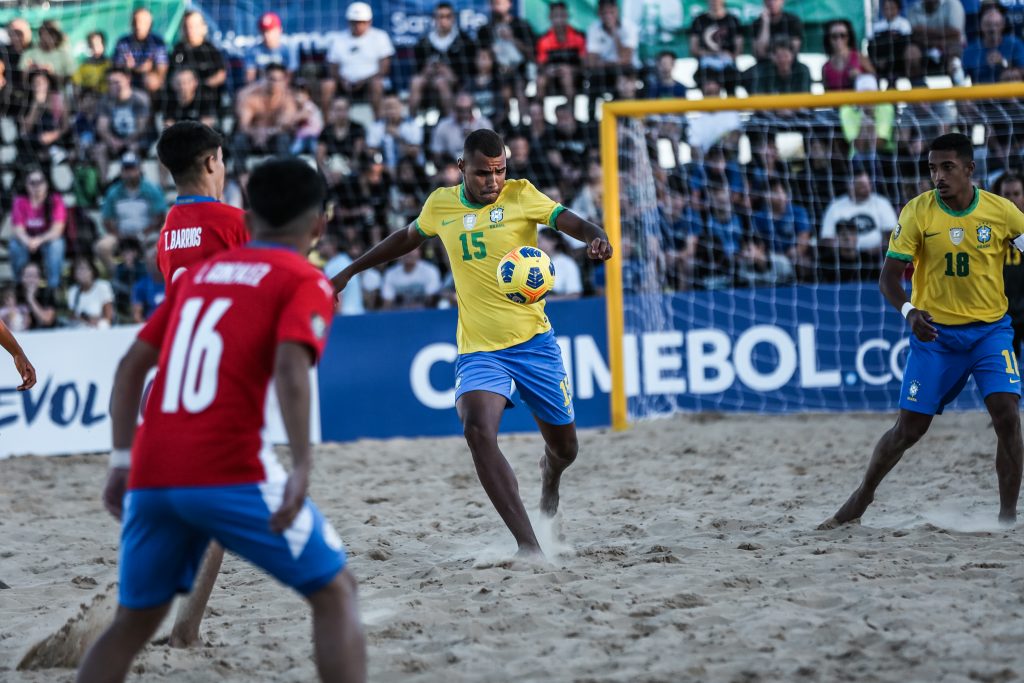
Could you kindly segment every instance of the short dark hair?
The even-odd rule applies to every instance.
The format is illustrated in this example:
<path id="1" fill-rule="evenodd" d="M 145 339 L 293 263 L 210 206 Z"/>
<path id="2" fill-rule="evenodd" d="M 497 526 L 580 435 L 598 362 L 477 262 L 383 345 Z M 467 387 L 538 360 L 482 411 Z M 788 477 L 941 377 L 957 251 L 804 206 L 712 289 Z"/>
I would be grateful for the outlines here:
<path id="1" fill-rule="evenodd" d="M 105 34 L 103 31 L 95 30 L 88 33 L 87 37 L 87 41 L 91 40 L 94 36 L 100 38 L 104 45 L 108 44 L 107 43 L 107 39 Z"/>
<path id="2" fill-rule="evenodd" d="M 203 159 L 218 148 L 223 147 L 224 141 L 220 134 L 208 126 L 196 121 L 180 121 L 166 128 L 161 135 L 157 144 L 157 154 L 160 161 L 169 171 L 176 183 L 187 181 L 196 175 Z"/>
<path id="3" fill-rule="evenodd" d="M 454 14 L 454 7 L 452 3 L 447 0 L 443 0 L 435 6 L 435 13 L 439 9 L 446 9 L 451 10 Z"/>
<path id="4" fill-rule="evenodd" d="M 556 1 L 549 4 L 549 13 L 557 8 L 562 9 L 568 11 L 567 3 L 560 1 Z"/>
<path id="5" fill-rule="evenodd" d="M 129 71 L 125 67 L 117 66 L 113 66 L 107 70 L 106 75 L 108 77 L 111 75 L 118 74 L 122 75 L 130 79 L 131 75 Z"/>
<path id="6" fill-rule="evenodd" d="M 947 151 L 955 152 L 958 158 L 966 163 L 973 160 L 973 145 L 970 139 L 965 135 L 961 133 L 947 133 L 934 139 L 929 149 L 930 152 Z"/>
<path id="7" fill-rule="evenodd" d="M 500 135 L 494 131 L 489 129 L 479 129 L 470 133 L 465 140 L 463 152 L 463 159 L 469 159 L 474 153 L 479 152 L 489 158 L 493 158 L 501 156 L 504 152 L 505 148 L 504 143 Z"/>
<path id="8" fill-rule="evenodd" d="M 271 71 L 281 71 L 287 75 L 288 71 L 286 67 L 282 64 L 277 62 L 271 62 L 264 67 L 264 76 L 268 75 Z"/>
<path id="9" fill-rule="evenodd" d="M 1021 183 L 1024 187 L 1024 178 L 1017 174 L 1011 171 L 1007 171 L 1000 175 L 993 184 L 992 191 L 999 196 L 1005 196 L 1005 186 L 1012 183 Z"/>
<path id="10" fill-rule="evenodd" d="M 599 0 L 598 5 L 598 9 L 605 6 L 613 6 L 618 8 L 618 0 Z"/>
<path id="11" fill-rule="evenodd" d="M 673 58 L 673 60 L 677 59 L 677 55 L 676 55 L 675 51 L 669 49 L 665 49 L 658 52 L 656 56 L 656 61 L 660 61 L 664 57 L 668 56 Z"/>
<path id="12" fill-rule="evenodd" d="M 326 185 L 318 172 L 303 160 L 295 157 L 275 157 L 261 164 L 252 172 L 246 189 L 252 212 L 272 228 L 285 228 L 296 219 L 312 209 L 322 210 L 326 194 Z"/>

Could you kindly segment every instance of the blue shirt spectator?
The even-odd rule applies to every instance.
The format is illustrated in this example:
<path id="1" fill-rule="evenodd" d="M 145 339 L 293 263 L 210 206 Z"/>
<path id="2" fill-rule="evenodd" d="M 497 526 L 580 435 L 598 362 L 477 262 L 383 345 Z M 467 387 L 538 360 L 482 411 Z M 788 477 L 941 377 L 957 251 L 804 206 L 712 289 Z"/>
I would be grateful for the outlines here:
<path id="1" fill-rule="evenodd" d="M 1003 8 L 994 5 L 985 7 L 980 20 L 980 38 L 971 42 L 964 51 L 962 61 L 965 72 L 970 75 L 973 83 L 992 83 L 998 81 L 1004 69 L 1011 67 L 1024 67 L 1024 43 L 1014 35 L 1006 33 L 1006 19 Z"/>
<path id="2" fill-rule="evenodd" d="M 122 179 L 114 183 L 105 195 L 102 206 L 102 217 L 108 232 L 113 231 L 120 236 L 133 236 L 141 238 L 143 233 L 159 230 L 167 208 L 164 196 L 160 189 L 142 177 L 137 165 L 127 164 L 122 161 Z"/>
<path id="3" fill-rule="evenodd" d="M 808 243 L 812 230 L 811 222 L 805 209 L 789 201 L 787 196 L 783 193 L 783 201 L 779 202 L 775 197 L 776 191 L 773 186 L 771 196 L 767 206 L 760 211 L 756 212 L 753 218 L 754 231 L 773 252 L 788 255 L 797 248 L 799 243 Z"/>
<path id="4" fill-rule="evenodd" d="M 282 23 L 280 18 L 275 12 L 267 12 L 259 19 L 259 27 L 263 40 L 249 49 L 245 54 L 246 82 L 252 82 L 262 75 L 266 67 L 270 64 L 281 64 L 290 74 L 294 74 L 299 68 L 299 57 L 298 52 L 294 45 L 289 45 L 282 42 Z"/>
<path id="5" fill-rule="evenodd" d="M 653 78 L 648 82 L 645 96 L 650 99 L 677 98 L 686 98 L 687 89 L 684 85 L 673 78 L 673 73 L 676 61 L 675 53 L 669 51 L 663 51 L 658 55 L 656 63 L 656 72 Z"/>
<path id="6" fill-rule="evenodd" d="M 147 268 L 146 274 L 135 282 L 131 292 L 131 302 L 134 321 L 140 323 L 148 319 L 165 298 L 165 287 L 163 281 L 157 282 Z"/>
<path id="7" fill-rule="evenodd" d="M 149 10 L 139 7 L 132 14 L 132 33 L 122 36 L 115 45 L 113 59 L 115 66 L 128 69 L 132 76 L 132 84 L 136 87 L 143 88 L 151 93 L 158 91 L 163 85 L 169 66 L 169 57 L 165 42 L 160 36 L 152 32 L 153 17 Z"/>
<path id="8" fill-rule="evenodd" d="M 713 239 L 716 244 L 729 257 L 735 256 L 739 249 L 741 238 L 744 232 L 742 221 L 733 211 L 730 194 L 727 188 L 717 188 L 709 192 L 710 206 L 704 225 L 705 236 Z"/>

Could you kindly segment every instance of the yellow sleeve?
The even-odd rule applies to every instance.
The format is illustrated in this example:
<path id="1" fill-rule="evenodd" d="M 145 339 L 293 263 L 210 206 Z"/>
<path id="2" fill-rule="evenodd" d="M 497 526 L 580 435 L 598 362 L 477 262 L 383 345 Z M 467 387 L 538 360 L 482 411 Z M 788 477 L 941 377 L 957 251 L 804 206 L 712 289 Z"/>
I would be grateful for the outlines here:
<path id="1" fill-rule="evenodd" d="M 438 225 L 435 208 L 436 203 L 435 199 L 437 194 L 440 190 L 436 190 L 428 196 L 418 217 L 414 220 L 413 224 L 420 234 L 428 238 L 438 235 Z"/>
<path id="2" fill-rule="evenodd" d="M 553 227 L 559 214 L 565 210 L 562 205 L 554 201 L 539 191 L 528 181 L 524 181 L 519 197 L 519 201 L 525 217 L 528 221 Z"/>
<path id="3" fill-rule="evenodd" d="M 916 210 L 918 202 L 912 201 L 905 206 L 901 212 L 895 229 L 891 234 L 886 257 L 903 261 L 912 262 L 917 252 L 921 242 L 921 231 Z"/>
<path id="4" fill-rule="evenodd" d="M 1024 234 L 1024 215 L 1016 205 L 1007 200 L 1005 201 L 1006 211 L 1005 225 L 1008 239 L 1013 239 Z"/>

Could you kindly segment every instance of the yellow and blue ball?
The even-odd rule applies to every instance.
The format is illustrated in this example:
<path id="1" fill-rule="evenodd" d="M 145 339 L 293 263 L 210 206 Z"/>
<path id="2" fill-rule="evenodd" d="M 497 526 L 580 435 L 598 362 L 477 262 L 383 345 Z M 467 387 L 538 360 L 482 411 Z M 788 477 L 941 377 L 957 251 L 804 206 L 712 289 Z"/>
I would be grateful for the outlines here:
<path id="1" fill-rule="evenodd" d="M 516 303 L 527 305 L 533 304 L 544 299 L 553 287 L 555 280 L 555 269 L 547 254 L 538 248 L 530 246 L 522 246 L 514 249 L 504 256 L 499 263 L 497 271 L 497 280 L 500 291 L 510 300 Z"/>

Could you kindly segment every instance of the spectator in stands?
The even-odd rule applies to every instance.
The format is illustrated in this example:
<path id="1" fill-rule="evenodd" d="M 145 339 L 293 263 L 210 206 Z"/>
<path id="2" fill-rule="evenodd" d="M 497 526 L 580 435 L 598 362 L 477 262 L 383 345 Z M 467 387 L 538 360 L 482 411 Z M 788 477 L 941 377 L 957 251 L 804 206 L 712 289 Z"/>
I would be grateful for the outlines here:
<path id="1" fill-rule="evenodd" d="M 294 137 L 290 150 L 291 154 L 296 155 L 307 154 L 311 155 L 315 154 L 317 142 L 324 128 L 324 119 L 319 107 L 313 102 L 313 94 L 309 86 L 303 80 L 294 85 L 292 89 L 297 108 Z"/>
<path id="2" fill-rule="evenodd" d="M 134 10 L 132 17 L 132 32 L 120 38 L 115 46 L 114 55 L 114 65 L 127 70 L 130 75 L 133 86 L 153 95 L 157 93 L 163 88 L 169 66 L 167 49 L 163 39 L 152 31 L 153 17 L 148 9 L 141 7 Z"/>
<path id="3" fill-rule="evenodd" d="M 758 61 L 769 61 L 772 57 L 772 49 L 775 41 L 780 35 L 789 39 L 793 54 L 797 55 L 801 51 L 804 34 L 802 21 L 794 14 L 784 11 L 784 0 L 764 0 L 764 8 L 759 16 L 751 25 L 752 51 Z"/>
<path id="4" fill-rule="evenodd" d="M 921 2 L 910 7 L 907 12 L 907 17 L 913 27 L 912 41 L 906 52 L 907 69 L 912 83 L 919 84 L 922 74 L 947 73 L 953 75 L 955 84 L 959 85 L 962 75 L 959 59 L 965 37 L 965 13 L 960 0 L 921 0 Z"/>
<path id="5" fill-rule="evenodd" d="M 56 77 L 43 70 L 29 71 L 30 96 L 19 122 L 20 146 L 25 153 L 25 162 L 49 167 L 52 156 L 52 147 L 60 143 L 70 129 L 70 122 L 68 108 L 65 103 L 62 90 L 58 87 Z"/>
<path id="6" fill-rule="evenodd" d="M 340 248 L 340 241 L 337 233 L 327 230 L 317 243 L 316 248 L 320 256 L 325 262 L 323 268 L 324 274 L 331 279 L 354 261 L 349 254 Z M 360 273 L 352 277 L 336 301 L 336 313 L 343 315 L 360 315 L 365 313 L 362 286 L 364 274 Z"/>
<path id="7" fill-rule="evenodd" d="M 13 332 L 20 332 L 30 329 L 31 319 L 28 307 L 18 301 L 16 289 L 10 285 L 6 285 L 0 291 L 0 322 L 8 329 Z"/>
<path id="8" fill-rule="evenodd" d="M 993 4 L 982 7 L 980 19 L 980 37 L 968 45 L 963 54 L 963 70 L 971 77 L 972 83 L 993 83 L 999 81 L 1004 70 L 1009 67 L 1024 68 L 1024 42 L 1009 32 L 1006 19 L 1006 10 L 1000 5 Z"/>
<path id="9" fill-rule="evenodd" d="M 811 240 L 813 228 L 807 213 L 803 207 L 793 204 L 790 197 L 790 190 L 786 182 L 778 177 L 770 181 L 767 201 L 764 208 L 754 214 L 753 223 L 754 232 L 772 252 L 785 255 L 793 265 L 809 264 L 811 260 Z"/>
<path id="10" fill-rule="evenodd" d="M 579 266 L 573 258 L 568 254 L 561 233 L 547 227 L 538 232 L 538 247 L 549 255 L 555 271 L 555 283 L 547 300 L 566 299 L 575 299 L 581 297 L 583 290 L 581 272 Z"/>
<path id="11" fill-rule="evenodd" d="M 698 58 L 699 71 L 709 71 L 720 75 L 722 85 L 726 91 L 731 93 L 738 82 L 739 73 L 736 67 L 736 59 L 743 51 L 743 39 L 742 28 L 737 18 L 726 10 L 725 0 L 708 0 L 708 11 L 697 16 L 691 25 L 689 44 L 691 56 Z"/>
<path id="12" fill-rule="evenodd" d="M 673 73 L 676 63 L 676 54 L 668 49 L 657 54 L 655 75 L 648 83 L 645 92 L 645 96 L 650 99 L 677 98 L 686 98 L 687 90 L 685 86 L 674 78 Z"/>
<path id="13" fill-rule="evenodd" d="M 114 67 L 108 73 L 108 93 L 100 100 L 96 128 L 98 140 L 94 148 L 94 155 L 100 170 L 101 179 L 107 179 L 109 159 L 121 155 L 127 151 L 138 151 L 146 148 L 150 141 L 149 129 L 150 111 L 149 99 L 142 93 L 134 90 L 127 72 L 123 68 Z"/>
<path id="14" fill-rule="evenodd" d="M 93 31 L 88 34 L 87 39 L 89 53 L 85 60 L 80 64 L 72 77 L 72 81 L 79 92 L 84 91 L 90 91 L 98 93 L 106 93 L 107 83 L 106 77 L 109 70 L 113 65 L 113 61 L 106 53 L 106 35 L 100 31 Z"/>
<path id="15" fill-rule="evenodd" d="M 603 224 L 603 175 L 599 164 L 592 162 L 589 166 L 583 187 L 575 195 L 570 203 L 569 207 L 573 212 L 586 220 L 599 225 Z"/>
<path id="16" fill-rule="evenodd" d="M 409 157 L 403 157 L 399 162 L 395 173 L 391 203 L 391 211 L 397 215 L 396 221 L 405 226 L 412 222 L 419 214 L 431 190 L 430 181 L 421 165 L 415 160 Z"/>
<path id="17" fill-rule="evenodd" d="M 294 128 L 298 107 L 289 85 L 288 73 L 281 64 L 271 63 L 266 68 L 263 78 L 243 88 L 237 95 L 237 129 L 233 140 L 236 159 L 243 169 L 248 155 L 253 153 L 282 155 L 287 154 L 291 143 L 291 132 Z"/>
<path id="18" fill-rule="evenodd" d="M 571 187 L 576 186 L 586 165 L 588 149 L 597 147 L 597 143 L 590 131 L 579 124 L 574 117 L 570 105 L 564 102 L 555 108 L 556 122 L 553 126 L 548 126 L 542 144 L 548 155 L 549 160 L 558 173 L 560 178 Z"/>
<path id="19" fill-rule="evenodd" d="M 126 152 L 121 158 L 121 178 L 111 185 L 104 198 L 102 206 L 102 215 L 105 235 L 98 240 L 95 246 L 96 255 L 108 270 L 112 272 L 114 265 L 114 256 L 122 239 L 131 238 L 139 243 L 138 263 L 141 269 L 141 242 L 149 235 L 156 235 L 162 226 L 167 209 L 165 198 L 160 189 L 142 177 L 139 157 L 133 152 Z M 127 312 L 127 299 L 130 288 L 125 291 L 124 313 Z"/>
<path id="20" fill-rule="evenodd" d="M 74 73 L 76 69 L 76 62 L 67 44 L 66 37 L 53 20 L 47 20 L 42 22 L 37 32 L 38 38 L 36 46 L 23 51 L 19 67 L 24 71 L 42 70 L 54 76 L 59 86 L 63 86 Z"/>
<path id="21" fill-rule="evenodd" d="M 669 175 L 659 202 L 660 229 L 669 287 L 678 290 L 685 290 L 689 288 L 692 281 L 693 258 L 697 247 L 698 236 L 702 227 L 702 220 L 695 214 L 690 206 L 689 192 L 682 174 Z"/>
<path id="22" fill-rule="evenodd" d="M 771 250 L 765 240 L 755 234 L 745 234 L 741 239 L 739 250 L 736 257 L 736 285 L 742 287 L 769 287 L 785 285 L 793 282 L 795 278 L 794 268 L 787 256 L 782 253 Z"/>
<path id="23" fill-rule="evenodd" d="M 466 83 L 465 92 L 469 93 L 473 98 L 481 115 L 490 120 L 497 130 L 503 130 L 507 128 L 508 123 L 507 119 L 508 103 L 501 91 L 501 85 L 495 71 L 495 65 L 493 53 L 489 50 L 481 48 L 475 51 L 474 59 L 475 69 L 473 74 Z"/>
<path id="24" fill-rule="evenodd" d="M 246 53 L 246 82 L 251 83 L 262 77 L 266 68 L 270 64 L 280 64 L 285 68 L 289 75 L 294 75 L 299 67 L 299 62 L 297 50 L 283 42 L 282 20 L 275 12 L 266 12 L 259 18 L 258 27 L 262 37 L 262 41 L 251 47 Z"/>
<path id="25" fill-rule="evenodd" d="M 792 40 L 784 35 L 775 37 L 771 50 L 771 59 L 767 61 L 760 61 L 744 73 L 744 85 L 750 94 L 798 93 L 810 91 L 811 77 L 808 67 L 796 59 L 796 55 L 792 48 Z"/>
<path id="26" fill-rule="evenodd" d="M 471 132 L 481 129 L 492 129 L 492 123 L 486 118 L 478 115 L 475 111 L 475 103 L 471 95 L 463 92 L 456 95 L 452 113 L 439 121 L 432 134 L 430 146 L 431 154 L 437 164 L 443 159 L 457 159 L 461 157 L 465 139 Z"/>
<path id="27" fill-rule="evenodd" d="M 711 187 L 708 193 L 708 200 L 709 209 L 704 224 L 704 234 L 712 239 L 731 260 L 739 250 L 740 239 L 744 232 L 744 227 L 738 215 L 734 212 L 732 199 L 728 188 L 723 186 Z"/>
<path id="28" fill-rule="evenodd" d="M 534 52 L 535 38 L 528 23 L 511 12 L 512 0 L 491 0 L 491 16 L 489 22 L 481 27 L 477 35 L 479 47 L 492 51 L 496 61 L 499 85 L 507 101 L 516 98 L 521 112 L 525 112 L 528 104 L 525 95 L 528 65 L 534 61 Z"/>
<path id="29" fill-rule="evenodd" d="M 822 69 L 822 81 L 826 90 L 852 90 L 859 75 L 863 73 L 874 74 L 874 68 L 868 57 L 860 53 L 859 46 L 851 22 L 844 18 L 827 22 L 824 33 L 824 52 L 829 57 Z"/>
<path id="30" fill-rule="evenodd" d="M 819 237 L 820 244 L 827 247 L 834 246 L 836 241 L 836 225 L 841 221 L 852 221 L 858 232 L 858 249 L 862 252 L 870 252 L 880 258 L 881 252 L 887 242 L 888 234 L 895 229 L 897 222 L 896 212 L 889 200 L 873 191 L 871 175 L 866 168 L 861 167 L 854 170 L 849 193 L 835 200 L 825 212 Z"/>
<path id="31" fill-rule="evenodd" d="M 321 94 L 322 101 L 326 103 L 331 101 L 336 93 L 355 99 L 369 100 L 375 116 L 380 116 L 382 100 L 385 90 L 385 81 L 389 80 L 391 57 L 396 53 L 391 40 L 386 32 L 371 25 L 373 14 L 371 6 L 364 2 L 352 2 L 347 9 L 345 14 L 350 27 L 347 31 L 333 34 L 327 58 L 338 78 L 324 81 Z"/>
<path id="32" fill-rule="evenodd" d="M 461 85 L 468 82 L 473 72 L 474 49 L 471 40 L 462 34 L 457 24 L 454 6 L 446 0 L 437 4 L 434 11 L 434 21 L 432 29 L 422 36 L 414 48 L 415 62 L 418 70 L 411 80 L 408 99 L 410 115 L 416 115 L 425 96 L 438 105 L 443 115 L 450 114 L 454 94 Z"/>
<path id="33" fill-rule="evenodd" d="M 807 151 L 805 156 L 803 165 L 797 174 L 793 184 L 795 197 L 807 210 L 813 225 L 819 225 L 827 208 L 835 198 L 845 193 L 848 185 L 850 172 L 848 159 L 840 153 L 839 143 L 831 132 L 829 135 L 812 133 L 805 141 Z"/>
<path id="34" fill-rule="evenodd" d="M 511 178 L 518 178 L 530 180 L 537 188 L 558 184 L 558 175 L 543 152 L 538 148 L 533 147 L 527 135 L 521 132 L 514 132 L 504 139 L 509 149 L 509 154 L 506 161 L 506 177 Z"/>
<path id="35" fill-rule="evenodd" d="M 171 80 L 171 96 L 165 99 L 163 109 L 163 128 L 168 127 L 179 121 L 188 120 L 200 121 L 204 124 L 212 127 L 216 125 L 217 111 L 217 103 L 210 98 L 203 98 L 199 97 L 200 82 L 195 72 L 191 68 L 183 67 L 175 70 Z"/>
<path id="36" fill-rule="evenodd" d="M 136 281 L 131 290 L 131 321 L 135 323 L 142 323 L 146 321 L 163 301 L 165 297 L 165 284 L 157 263 L 157 247 L 155 241 L 146 248 L 145 267 L 144 274 Z"/>
<path id="37" fill-rule="evenodd" d="M 556 1 L 549 4 L 549 30 L 538 39 L 536 46 L 536 57 L 538 69 L 536 83 L 538 99 L 542 101 L 548 95 L 550 85 L 556 85 L 560 93 L 565 95 L 569 102 L 573 102 L 582 78 L 582 66 L 587 53 L 586 37 L 580 32 L 570 25 L 568 8 L 564 1 Z"/>
<path id="38" fill-rule="evenodd" d="M 45 268 L 48 286 L 55 290 L 60 286 L 66 248 L 64 236 L 67 219 L 67 211 L 60 194 L 52 189 L 43 171 L 37 167 L 29 170 L 25 177 L 24 193 L 14 197 L 11 218 L 13 236 L 8 245 L 12 269 L 17 280 L 30 260 L 41 258 Z"/>
<path id="39" fill-rule="evenodd" d="M 208 27 L 202 14 L 197 10 L 190 10 L 184 14 L 181 26 L 182 39 L 176 44 L 170 58 L 172 73 L 178 69 L 187 68 L 193 71 L 199 79 L 200 85 L 197 95 L 201 103 L 213 103 L 218 107 L 221 100 L 221 94 L 227 78 L 226 62 L 222 54 L 208 39 Z"/>
<path id="40" fill-rule="evenodd" d="M 823 283 L 836 283 L 877 282 L 881 272 L 880 259 L 876 252 L 864 252 L 857 247 L 860 239 L 857 223 L 853 220 L 839 220 L 835 226 L 835 237 L 834 242 L 819 244 L 817 252 L 817 260 L 816 281 Z"/>
<path id="41" fill-rule="evenodd" d="M 31 27 L 25 19 L 17 17 L 9 21 L 5 28 L 8 39 L 7 44 L 0 44 L 0 61 L 4 62 L 7 67 L 7 80 L 19 87 L 23 82 L 23 70 L 21 64 L 22 54 L 31 47 L 32 35 Z"/>
<path id="42" fill-rule="evenodd" d="M 880 78 L 885 78 L 891 83 L 906 74 L 905 53 L 910 44 L 912 27 L 908 19 L 902 15 L 902 0 L 881 0 L 881 17 L 873 23 L 873 35 L 868 47 L 868 54 Z"/>
<path id="43" fill-rule="evenodd" d="M 113 324 L 114 314 L 113 302 L 114 298 L 112 286 L 109 281 L 99 278 L 99 272 L 94 262 L 86 256 L 80 256 L 74 259 L 72 271 L 73 283 L 68 291 L 69 326 L 83 326 L 100 329 L 107 329 Z"/>
<path id="44" fill-rule="evenodd" d="M 639 45 L 639 29 L 633 22 L 621 18 L 617 0 L 598 0 L 598 19 L 591 24 L 586 33 L 586 43 L 585 72 L 588 93 L 596 114 L 597 100 L 607 94 L 614 93 L 618 76 L 625 70 L 638 70 L 642 66 L 637 52 Z"/>
<path id="45" fill-rule="evenodd" d="M 405 115 L 401 101 L 397 96 L 391 95 L 384 98 L 382 105 L 382 117 L 369 126 L 367 132 L 366 145 L 372 151 L 381 154 L 383 162 L 388 169 L 395 169 L 400 158 L 407 156 L 417 159 L 422 159 L 424 137 L 422 125 L 415 120 Z"/>
<path id="46" fill-rule="evenodd" d="M 126 237 L 120 240 L 117 249 L 118 261 L 112 271 L 111 283 L 114 294 L 114 305 L 116 320 L 123 322 L 135 322 L 132 308 L 132 293 L 136 284 L 144 278 L 147 273 L 144 261 L 142 244 L 136 237 Z"/>
<path id="47" fill-rule="evenodd" d="M 316 156 L 318 166 L 324 174 L 330 186 L 336 185 L 343 175 L 353 172 L 366 151 L 366 129 L 359 123 L 350 120 L 350 103 L 346 98 L 338 97 L 332 102 L 328 118 L 328 124 L 318 138 Z"/>
<path id="48" fill-rule="evenodd" d="M 421 250 L 417 248 L 402 256 L 396 264 L 385 271 L 381 287 L 381 297 L 384 309 L 405 309 L 428 308 L 435 306 L 441 289 L 442 281 L 439 269 L 433 264 L 421 258 Z"/>
<path id="49" fill-rule="evenodd" d="M 28 329 L 42 329 L 55 327 L 57 322 L 57 304 L 55 288 L 47 286 L 42 280 L 42 274 L 39 266 L 36 262 L 29 261 L 22 270 L 17 289 L 17 303 L 27 308 L 29 316 Z"/>

